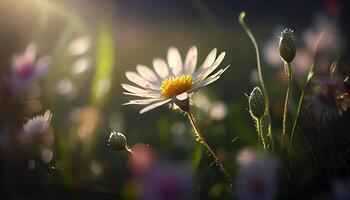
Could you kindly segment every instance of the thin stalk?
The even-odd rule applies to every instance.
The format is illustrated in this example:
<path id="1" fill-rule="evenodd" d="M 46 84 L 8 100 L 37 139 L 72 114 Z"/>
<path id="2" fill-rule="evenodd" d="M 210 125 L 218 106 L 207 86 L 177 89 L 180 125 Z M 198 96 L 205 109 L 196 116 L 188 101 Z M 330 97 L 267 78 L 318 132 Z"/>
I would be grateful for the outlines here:
<path id="1" fill-rule="evenodd" d="M 264 135 L 263 134 L 262 118 L 258 118 L 260 119 L 256 119 L 257 130 L 259 135 L 261 138 L 261 140 L 264 150 L 267 151 L 267 146 Z"/>
<path id="2" fill-rule="evenodd" d="M 245 12 L 241 12 L 239 17 L 239 21 L 244 30 L 249 37 L 253 44 L 256 52 L 256 56 L 257 62 L 258 72 L 259 78 L 264 95 L 265 106 L 266 112 L 265 112 L 269 119 L 268 128 L 268 135 L 270 138 L 270 139 L 272 150 L 274 149 L 274 145 L 271 125 L 271 119 L 269 109 L 269 98 L 268 93 L 265 86 L 261 68 L 260 57 L 260 55 L 258 45 L 253 34 L 250 30 L 248 26 L 246 24 L 244 20 L 245 14 Z"/>
<path id="3" fill-rule="evenodd" d="M 211 158 L 212 157 L 214 160 L 213 164 L 214 162 L 219 168 L 220 172 L 224 175 L 225 179 L 230 186 L 232 186 L 232 182 L 231 178 L 229 174 L 223 166 L 221 162 L 220 162 L 215 154 L 208 144 L 206 142 L 203 136 L 199 130 L 199 129 L 191 112 L 187 112 L 187 115 L 191 125 L 194 131 L 200 142 L 204 147 Z"/>
<path id="4" fill-rule="evenodd" d="M 292 133 L 291 131 L 290 147 L 291 148 L 293 144 L 294 133 L 296 129 L 296 127 L 298 120 L 300 112 L 304 97 L 305 91 L 307 88 L 310 82 L 313 77 L 315 71 L 314 66 L 315 68 L 314 63 L 313 63 L 310 68 L 308 72 L 308 74 L 306 80 L 305 86 L 301 94 L 299 101 L 295 118 L 293 124 Z M 319 43 L 322 39 L 325 33 L 325 31 L 323 31 L 317 41 L 316 44 L 314 51 L 314 55 L 313 56 L 315 60 L 317 50 Z"/>
<path id="5" fill-rule="evenodd" d="M 303 101 L 305 93 L 306 87 L 307 89 L 308 83 L 303 90 L 300 97 L 297 109 L 295 118 L 293 124 L 292 130 L 291 132 L 290 145 L 288 146 L 292 147 L 293 143 L 294 134 L 297 124 L 300 113 L 301 108 Z"/>
<path id="6" fill-rule="evenodd" d="M 292 73 L 291 64 L 289 63 L 285 63 L 286 66 L 287 64 L 287 74 L 289 79 L 288 86 L 285 99 L 284 110 L 283 114 L 282 129 L 282 136 L 281 143 L 282 147 L 284 146 L 285 142 L 287 124 L 287 119 L 288 107 L 290 94 L 292 86 Z"/>

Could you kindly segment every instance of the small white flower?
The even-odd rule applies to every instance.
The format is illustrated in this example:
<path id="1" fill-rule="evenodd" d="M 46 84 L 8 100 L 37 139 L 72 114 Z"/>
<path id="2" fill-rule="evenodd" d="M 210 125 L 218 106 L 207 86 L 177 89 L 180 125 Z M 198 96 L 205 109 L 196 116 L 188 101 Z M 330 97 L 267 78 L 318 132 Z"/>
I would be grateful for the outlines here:
<path id="1" fill-rule="evenodd" d="M 69 52 L 74 55 L 81 55 L 85 53 L 90 49 L 91 45 L 91 41 L 89 37 L 79 37 L 70 42 L 68 49 Z"/>
<path id="2" fill-rule="evenodd" d="M 212 74 L 218 67 L 226 55 L 224 51 L 217 57 L 217 50 L 213 49 L 209 54 L 200 68 L 196 70 L 197 58 L 197 48 L 194 46 L 189 49 L 184 64 L 182 60 L 178 49 L 174 47 L 170 47 L 167 54 L 167 62 L 162 59 L 157 58 L 153 60 L 154 71 L 143 65 L 137 65 L 137 73 L 129 71 L 126 72 L 126 77 L 132 82 L 140 87 L 136 87 L 128 84 L 122 84 L 122 87 L 127 91 L 123 94 L 140 97 L 143 99 L 132 100 L 124 104 L 125 105 L 135 104 L 138 105 L 148 105 L 140 111 L 141 114 L 165 104 L 179 103 L 179 100 L 184 101 L 183 97 L 190 95 L 197 91 L 201 88 L 214 82 L 220 78 L 220 76 L 228 67 L 218 70 L 216 73 Z"/>
<path id="3" fill-rule="evenodd" d="M 17 92 L 26 86 L 31 81 L 39 78 L 46 73 L 50 66 L 50 56 L 45 56 L 40 58 L 36 60 L 36 43 L 30 43 L 23 54 L 15 55 L 13 59 L 11 68 L 12 72 L 9 81 L 9 86 L 12 91 Z"/>
<path id="4" fill-rule="evenodd" d="M 44 133 L 48 130 L 52 116 L 52 113 L 48 110 L 47 110 L 44 115 L 39 115 L 34 117 L 27 122 L 23 125 L 23 129 L 26 134 L 30 135 Z"/>

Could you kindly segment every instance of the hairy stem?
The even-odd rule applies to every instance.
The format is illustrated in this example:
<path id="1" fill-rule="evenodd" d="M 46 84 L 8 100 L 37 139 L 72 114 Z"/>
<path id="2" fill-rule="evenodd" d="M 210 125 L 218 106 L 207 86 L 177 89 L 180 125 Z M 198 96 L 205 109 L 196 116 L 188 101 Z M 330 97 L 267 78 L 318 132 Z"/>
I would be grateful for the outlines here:
<path id="1" fill-rule="evenodd" d="M 262 118 L 258 118 L 260 119 L 256 119 L 256 124 L 259 137 L 260 136 L 263 147 L 265 151 L 267 150 L 267 146 L 265 138 L 263 134 L 263 131 Z"/>
<path id="2" fill-rule="evenodd" d="M 268 126 L 268 136 L 269 136 L 272 149 L 273 151 L 274 146 L 271 124 L 271 119 L 269 109 L 269 97 L 265 86 L 261 68 L 260 57 L 260 55 L 258 45 L 253 34 L 250 30 L 248 26 L 246 24 L 244 20 L 245 14 L 245 12 L 241 12 L 239 17 L 239 21 L 241 25 L 252 42 L 254 46 L 256 53 L 257 65 L 259 78 L 264 95 L 265 106 L 266 112 L 265 112 L 268 117 L 269 121 Z"/>
<path id="3" fill-rule="evenodd" d="M 289 79 L 288 86 L 285 99 L 284 108 L 283 116 L 282 127 L 282 133 L 281 146 L 283 147 L 285 143 L 286 137 L 287 119 L 288 107 L 290 94 L 292 86 L 292 73 L 291 64 L 289 63 L 285 63 L 286 66 L 287 64 L 287 74 Z"/>
<path id="4" fill-rule="evenodd" d="M 227 182 L 230 186 L 232 186 L 232 182 L 231 178 L 229 174 L 223 166 L 221 162 L 219 161 L 217 157 L 213 151 L 207 143 L 204 138 L 199 129 L 193 116 L 191 112 L 187 112 L 187 115 L 191 125 L 194 131 L 200 142 L 204 147 L 211 158 L 212 157 L 214 160 L 214 162 L 218 167 L 220 171 L 224 176 Z"/>

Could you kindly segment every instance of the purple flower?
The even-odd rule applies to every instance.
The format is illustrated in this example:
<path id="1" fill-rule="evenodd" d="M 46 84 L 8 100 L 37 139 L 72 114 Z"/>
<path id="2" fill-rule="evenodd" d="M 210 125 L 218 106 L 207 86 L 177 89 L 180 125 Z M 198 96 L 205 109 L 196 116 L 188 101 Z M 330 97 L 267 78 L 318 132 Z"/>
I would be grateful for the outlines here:
<path id="1" fill-rule="evenodd" d="M 132 147 L 133 154 L 130 155 L 129 160 L 129 165 L 137 187 L 138 194 L 138 199 L 145 200 L 184 200 L 191 199 L 193 188 L 193 172 L 189 166 L 184 163 L 173 163 L 161 161 L 156 151 L 147 145 L 142 144 L 138 144 Z"/>
<path id="2" fill-rule="evenodd" d="M 305 101 L 305 105 L 308 109 L 312 115 L 312 117 L 318 120 L 321 120 L 322 123 L 326 122 L 336 117 L 338 114 L 336 95 L 337 88 L 341 87 L 341 82 L 336 80 L 329 79 L 328 77 L 315 77 L 311 82 L 310 86 L 306 92 Z"/>
<path id="3" fill-rule="evenodd" d="M 16 55 L 13 57 L 11 69 L 11 74 L 8 80 L 7 84 L 8 88 L 12 93 L 16 93 L 20 91 L 32 81 L 41 77 L 46 73 L 50 66 L 50 57 L 46 56 L 36 59 L 36 44 L 32 42 L 27 47 L 24 53 Z"/>
<path id="4" fill-rule="evenodd" d="M 25 123 L 23 125 L 23 133 L 19 135 L 19 141 L 24 145 L 32 144 L 34 142 L 44 143 L 50 146 L 53 142 L 53 135 L 51 131 L 49 131 L 50 129 L 50 124 L 52 116 L 52 113 L 48 110 L 43 114 L 45 115 L 38 115 L 30 119 Z"/>
<path id="5" fill-rule="evenodd" d="M 178 165 L 171 163 L 163 163 L 159 162 L 150 170 L 139 179 L 140 199 L 145 200 L 186 200 L 191 199 L 192 183 L 192 170 L 186 165 Z"/>
<path id="6" fill-rule="evenodd" d="M 44 115 L 39 115 L 34 117 L 27 122 L 23 125 L 23 128 L 26 133 L 30 135 L 37 134 L 41 133 L 46 132 L 50 125 L 50 122 L 52 117 L 52 113 L 48 110 L 47 110 Z"/>
<path id="7" fill-rule="evenodd" d="M 305 99 L 305 105 L 308 109 L 312 115 L 312 117 L 324 123 L 337 117 L 347 110 L 350 106 L 350 91 L 348 87 L 348 79 L 347 75 L 344 81 L 342 78 L 316 77 L 312 80 L 309 88 L 307 89 Z"/>

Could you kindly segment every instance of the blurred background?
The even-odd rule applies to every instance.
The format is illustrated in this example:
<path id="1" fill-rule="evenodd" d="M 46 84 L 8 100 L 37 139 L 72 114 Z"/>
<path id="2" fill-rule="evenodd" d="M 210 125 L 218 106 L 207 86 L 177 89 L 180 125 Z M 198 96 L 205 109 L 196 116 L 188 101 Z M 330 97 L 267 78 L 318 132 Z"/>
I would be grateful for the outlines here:
<path id="1" fill-rule="evenodd" d="M 253 122 L 247 109 L 248 105 L 246 96 L 258 83 L 255 51 L 252 44 L 238 22 L 239 13 L 245 10 L 247 23 L 256 37 L 260 49 L 265 83 L 271 99 L 271 111 L 273 128 L 277 139 L 281 128 L 283 104 L 287 81 L 278 52 L 279 33 L 286 27 L 293 29 L 298 53 L 293 63 L 295 83 L 291 105 L 292 117 L 309 68 L 314 61 L 316 43 L 322 32 L 327 31 L 318 46 L 315 62 L 317 76 L 328 75 L 329 68 L 334 61 L 343 59 L 348 68 L 347 46 L 348 38 L 348 5 L 342 1 L 332 0 L 290 1 L 261 1 L 257 0 L 241 1 L 182 0 L 178 1 L 159 0 L 2 0 L 0 7 L 0 57 L 1 99 L 0 117 L 1 195 L 9 198 L 130 199 L 235 199 L 236 191 L 226 185 L 222 176 L 211 163 L 211 159 L 195 140 L 190 126 L 183 114 L 172 111 L 165 106 L 142 115 L 138 113 L 141 107 L 121 105 L 132 98 L 122 94 L 121 83 L 129 83 L 124 74 L 128 70 L 135 71 L 138 63 L 151 67 L 154 58 L 165 58 L 170 45 L 179 48 L 182 58 L 193 44 L 198 48 L 198 62 L 202 63 L 213 47 L 227 54 L 221 66 L 231 65 L 219 81 L 202 90 L 194 96 L 192 108 L 205 137 L 233 177 L 237 174 L 236 157 L 240 150 L 247 147 L 258 148 L 259 144 Z M 340 143 L 333 143 L 335 149 L 323 149 L 322 139 L 307 141 L 320 131 L 310 128 L 309 122 L 302 123 L 306 139 L 296 133 L 294 169 L 296 179 L 292 183 L 294 190 L 288 190 L 287 181 L 281 181 L 275 192 L 278 199 L 309 198 L 328 198 L 336 191 L 331 182 L 349 175 L 349 155 L 348 143 L 341 143 L 350 136 L 345 125 L 349 118 L 349 113 L 337 117 L 333 126 L 338 127 L 343 138 Z M 37 58 L 50 55 L 50 68 L 15 91 L 10 91 L 6 85 L 11 76 L 14 56 L 22 53 L 31 42 L 35 42 L 37 49 Z M 50 142 L 34 142 L 24 145 L 18 139 L 22 132 L 22 126 L 32 117 L 44 114 L 47 109 L 53 113 L 48 133 Z M 111 131 L 121 132 L 126 136 L 129 146 L 137 153 L 117 152 L 110 149 L 106 143 Z M 324 166 L 325 161 L 345 149 L 348 153 L 339 157 L 346 167 L 339 167 L 338 161 L 334 161 L 334 168 Z M 153 196 L 157 191 L 152 192 L 163 185 L 158 176 L 171 180 L 165 194 Z M 143 174 L 148 165 L 154 166 L 147 174 Z M 326 159 L 315 164 L 318 156 Z"/>

